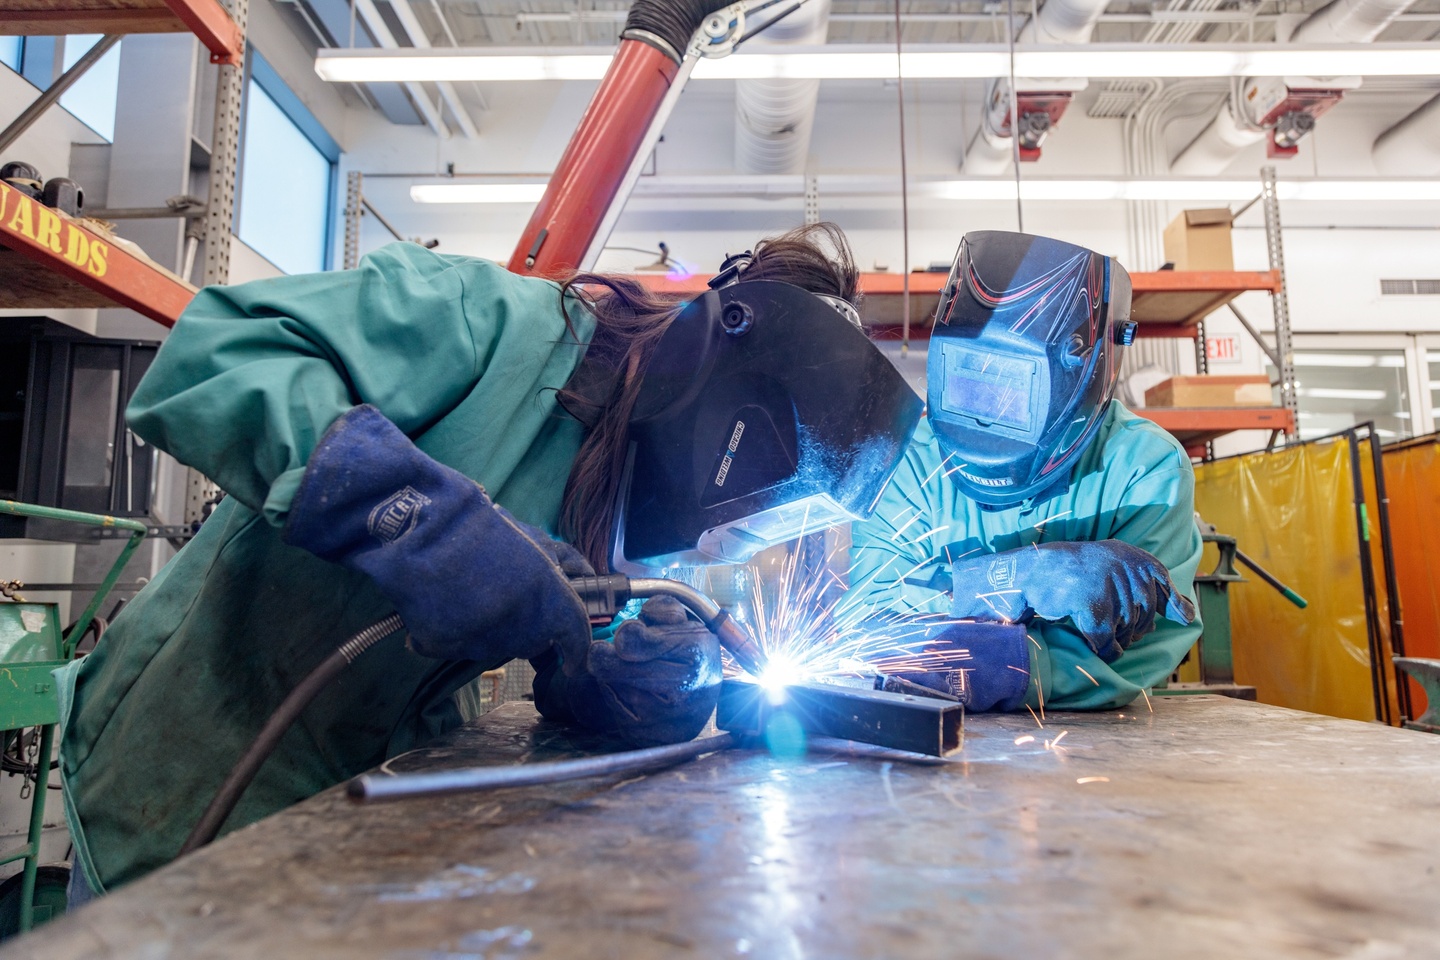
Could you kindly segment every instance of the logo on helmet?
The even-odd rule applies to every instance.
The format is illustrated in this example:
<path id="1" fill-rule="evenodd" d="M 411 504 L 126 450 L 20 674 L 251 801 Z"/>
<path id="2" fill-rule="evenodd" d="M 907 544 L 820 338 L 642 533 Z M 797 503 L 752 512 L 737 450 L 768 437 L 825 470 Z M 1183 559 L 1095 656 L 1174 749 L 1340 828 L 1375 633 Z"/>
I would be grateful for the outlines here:
<path id="1" fill-rule="evenodd" d="M 715 485 L 723 487 L 738 448 L 739 443 L 745 429 L 745 422 L 738 419 L 729 442 L 726 455 L 723 459 L 715 479 Z"/>
<path id="2" fill-rule="evenodd" d="M 965 478 L 971 482 L 979 485 L 991 487 L 999 487 L 1012 486 L 1015 480 L 1007 477 L 991 478 L 977 476 L 962 470 L 958 472 Z"/>
<path id="3" fill-rule="evenodd" d="M 367 521 L 367 530 L 384 544 L 392 544 L 412 532 L 418 522 L 422 507 L 431 503 L 430 499 L 407 485 L 383 501 L 372 510 Z"/>

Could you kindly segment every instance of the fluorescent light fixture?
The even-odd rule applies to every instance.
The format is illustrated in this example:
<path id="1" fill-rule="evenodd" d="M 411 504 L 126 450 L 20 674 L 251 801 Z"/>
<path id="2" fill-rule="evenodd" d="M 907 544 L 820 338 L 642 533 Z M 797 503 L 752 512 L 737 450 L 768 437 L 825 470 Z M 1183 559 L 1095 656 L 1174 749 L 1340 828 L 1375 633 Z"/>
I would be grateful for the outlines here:
<path id="1" fill-rule="evenodd" d="M 1314 399 L 1357 400 L 1384 400 L 1387 396 L 1386 391 L 1382 390 L 1337 388 L 1317 388 L 1298 388 L 1296 394 Z"/>
<path id="2" fill-rule="evenodd" d="M 1020 196 L 1027 201 L 1087 202 L 1160 201 L 1227 203 L 1245 202 L 1260 194 L 1259 182 L 1247 180 L 1153 180 L 1031 179 L 1020 181 Z M 637 184 L 632 200 L 669 202 L 679 199 L 727 198 L 798 199 L 804 192 L 803 178 L 736 175 L 647 177 Z M 1376 180 L 1280 181 L 1276 187 L 1281 199 L 1287 201 L 1440 201 L 1440 180 Z M 422 203 L 535 203 L 544 195 L 544 182 L 449 182 L 412 184 L 411 200 Z M 1017 185 L 1010 179 L 913 180 L 912 194 L 942 200 L 966 202 L 1015 202 Z M 899 191 L 894 177 L 887 176 L 821 175 L 817 179 L 822 197 L 889 197 Z M 1374 358 L 1360 358 L 1372 366 Z"/>
<path id="3" fill-rule="evenodd" d="M 1256 197 L 1260 191 L 1259 182 L 1242 180 L 1054 180 L 1033 179 L 1020 181 L 1019 195 L 1024 200 L 1085 201 L 1177 201 L 1242 202 Z M 1277 184 L 1277 194 L 1283 201 L 1407 201 L 1440 200 L 1440 180 L 1334 180 L 1330 181 L 1282 181 Z M 1013 180 L 975 180 L 941 181 L 917 188 L 919 192 L 930 192 L 942 199 L 977 201 L 1015 201 L 1016 185 Z"/>
<path id="4" fill-rule="evenodd" d="M 1206 44 L 1168 46 L 1109 44 L 1074 46 L 1021 46 L 1015 51 L 1015 75 L 1026 79 L 1289 76 L 1319 77 L 1368 76 L 1440 76 L 1440 49 L 1432 44 L 1375 43 L 1344 45 Z M 612 55 L 589 48 L 542 49 L 511 47 L 459 48 L 336 49 L 319 51 L 315 67 L 321 79 L 340 82 L 598 80 L 608 68 Z M 783 53 L 743 51 L 724 58 L 699 60 L 691 77 L 696 80 L 768 78 L 823 79 L 892 79 L 897 75 L 894 49 L 877 45 L 828 44 L 793 48 Z M 982 79 L 1009 74 L 1008 50 L 996 43 L 914 47 L 900 56 L 907 79 Z"/>
<path id="5" fill-rule="evenodd" d="M 1301 352 L 1294 354 L 1294 366 L 1301 366 L 1343 368 L 1404 368 L 1405 358 L 1399 355 L 1378 355 L 1327 353 L 1307 353 Z"/>
<path id="6" fill-rule="evenodd" d="M 533 204 L 540 200 L 546 189 L 546 183 L 445 183 L 441 184 L 414 184 L 410 191 L 412 201 L 420 203 L 493 203 Z"/>

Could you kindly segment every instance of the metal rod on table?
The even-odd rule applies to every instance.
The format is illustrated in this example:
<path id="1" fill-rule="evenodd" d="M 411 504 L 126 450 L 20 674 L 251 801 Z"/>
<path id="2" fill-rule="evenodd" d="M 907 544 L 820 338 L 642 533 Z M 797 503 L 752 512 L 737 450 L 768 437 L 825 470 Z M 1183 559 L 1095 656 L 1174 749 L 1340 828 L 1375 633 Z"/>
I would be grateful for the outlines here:
<path id="1" fill-rule="evenodd" d="M 104 36 L 54 82 L 13 121 L 0 134 L 0 151 L 5 150 L 28 129 L 76 82 L 122 38 L 118 33 Z"/>
<path id="2" fill-rule="evenodd" d="M 512 766 L 468 768 L 430 773 L 382 775 L 366 774 L 351 780 L 347 786 L 347 795 L 359 803 L 537 785 L 634 772 L 672 764 L 731 747 L 737 742 L 729 733 L 698 740 L 595 757 Z"/>

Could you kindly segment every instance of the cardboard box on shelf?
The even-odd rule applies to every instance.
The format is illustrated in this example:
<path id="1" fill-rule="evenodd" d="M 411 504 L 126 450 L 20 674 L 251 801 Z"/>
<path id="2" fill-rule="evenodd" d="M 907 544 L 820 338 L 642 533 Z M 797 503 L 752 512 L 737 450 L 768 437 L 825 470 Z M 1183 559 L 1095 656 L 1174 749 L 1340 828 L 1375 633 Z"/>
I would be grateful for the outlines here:
<path id="1" fill-rule="evenodd" d="M 1204 375 L 1200 376 L 1178 376 L 1165 380 L 1145 392 L 1146 407 L 1267 407 L 1273 403 L 1269 379 L 1264 375 Z"/>
<path id="2" fill-rule="evenodd" d="M 1234 271 L 1234 263 L 1231 233 L 1231 211 L 1226 207 L 1182 211 L 1166 228 L 1163 237 L 1164 256 L 1167 261 L 1174 263 L 1176 271 Z"/>

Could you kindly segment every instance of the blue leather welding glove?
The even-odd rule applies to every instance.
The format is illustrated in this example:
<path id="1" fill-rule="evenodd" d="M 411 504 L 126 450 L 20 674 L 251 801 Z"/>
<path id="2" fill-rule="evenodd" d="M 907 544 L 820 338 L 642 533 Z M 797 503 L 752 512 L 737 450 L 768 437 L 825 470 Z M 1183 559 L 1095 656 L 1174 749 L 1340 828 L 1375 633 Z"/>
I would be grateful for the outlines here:
<path id="1" fill-rule="evenodd" d="M 953 565 L 953 616 L 981 620 L 1024 621 L 1034 617 L 1054 623 L 1069 618 L 1090 648 L 1105 662 L 1115 661 L 1130 644 L 1152 630 L 1159 615 L 1181 624 L 1189 624 L 1195 617 L 1194 605 L 1176 590 L 1164 565 L 1147 551 L 1116 539 L 1094 542 L 1061 542 L 1042 544 L 962 561 Z"/>
<path id="2" fill-rule="evenodd" d="M 637 745 L 646 746 L 684 742 L 700 733 L 717 705 L 722 674 L 719 639 L 672 597 L 656 597 L 645 602 L 637 618 L 620 624 L 612 643 L 597 640 L 590 647 L 588 668 L 583 676 L 562 676 L 551 657 L 535 663 L 537 674 L 534 684 L 537 708 L 549 719 L 577 722 L 591 728 L 616 733 Z"/>
<path id="3" fill-rule="evenodd" d="M 283 532 L 285 542 L 369 575 L 404 620 L 414 651 L 434 658 L 491 662 L 518 657 L 536 657 L 554 645 L 563 652 L 567 671 L 583 673 L 591 639 L 588 614 L 566 577 L 594 573 L 576 550 L 517 520 L 495 505 L 476 482 L 427 456 L 373 406 L 361 405 L 344 414 L 330 427 L 310 457 Z"/>

